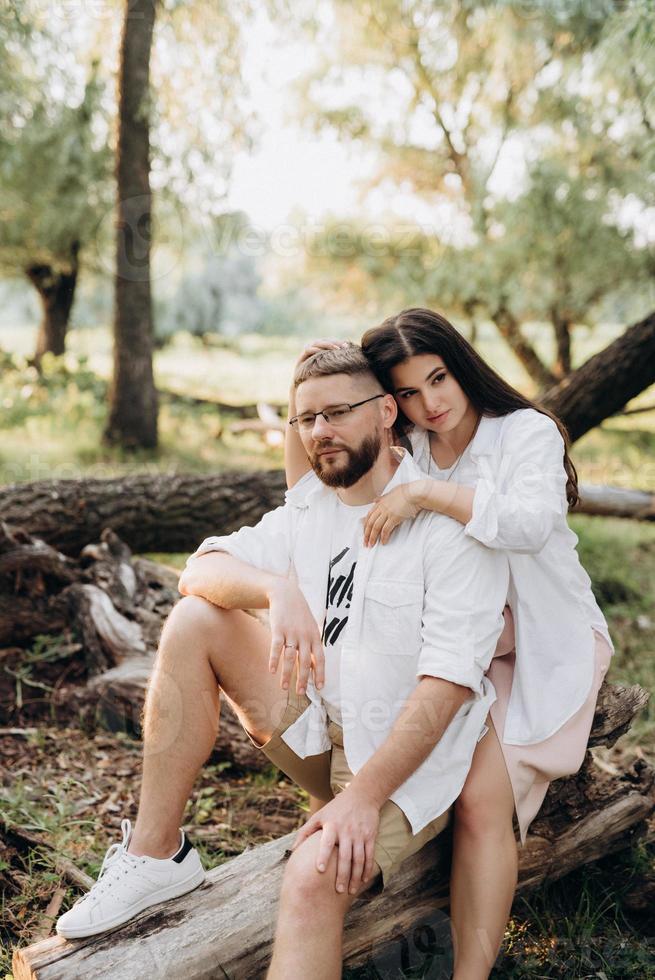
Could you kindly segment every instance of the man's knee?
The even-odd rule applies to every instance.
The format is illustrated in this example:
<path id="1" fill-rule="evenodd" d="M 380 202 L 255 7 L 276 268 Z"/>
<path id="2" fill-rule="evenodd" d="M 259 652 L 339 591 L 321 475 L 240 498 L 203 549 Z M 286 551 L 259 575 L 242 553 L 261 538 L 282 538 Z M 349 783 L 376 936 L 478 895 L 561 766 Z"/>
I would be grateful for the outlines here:
<path id="1" fill-rule="evenodd" d="M 162 632 L 162 642 L 183 639 L 190 641 L 211 637 L 216 639 L 217 631 L 230 615 L 232 611 L 223 609 L 214 605 L 204 598 L 197 596 L 184 596 L 176 604 L 167 619 Z"/>
<path id="2" fill-rule="evenodd" d="M 290 855 L 285 870 L 282 886 L 282 901 L 294 907 L 303 918 L 313 915 L 326 902 L 343 903 L 344 896 L 336 892 L 336 848 L 333 852 L 325 871 L 320 873 L 316 867 L 319 843 L 317 834 L 305 841 Z"/>

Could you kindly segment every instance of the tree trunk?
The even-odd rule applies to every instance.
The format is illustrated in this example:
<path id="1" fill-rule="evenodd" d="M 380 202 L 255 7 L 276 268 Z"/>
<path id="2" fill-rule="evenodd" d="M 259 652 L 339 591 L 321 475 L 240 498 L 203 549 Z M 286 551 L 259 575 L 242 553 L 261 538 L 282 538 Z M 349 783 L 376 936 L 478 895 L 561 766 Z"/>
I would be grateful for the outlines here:
<path id="1" fill-rule="evenodd" d="M 152 229 L 149 145 L 150 98 L 149 66 L 157 0 L 126 0 L 121 48 L 119 87 L 119 129 L 117 155 L 117 183 L 118 191 L 116 257 L 114 342 L 114 362 L 108 422 L 105 432 L 105 441 L 122 445 L 125 449 L 150 448 L 157 446 L 157 419 L 158 403 L 152 364 L 154 337 L 150 277 L 150 252 Z"/>
<path id="2" fill-rule="evenodd" d="M 464 309 L 469 325 L 469 335 L 468 340 L 474 347 L 477 345 L 478 335 L 477 303 L 470 301 L 465 303 L 464 304 Z"/>
<path id="3" fill-rule="evenodd" d="M 557 356 L 556 354 L 555 374 L 559 378 L 563 378 L 571 372 L 571 324 L 570 320 L 560 314 L 557 310 L 553 310 L 551 318 L 555 336 Z"/>
<path id="4" fill-rule="evenodd" d="M 523 367 L 540 388 L 551 387 L 558 380 L 543 362 L 532 345 L 522 333 L 520 325 L 514 316 L 506 307 L 501 306 L 492 318 L 500 334 L 504 338 Z"/>
<path id="5" fill-rule="evenodd" d="M 556 414 L 565 424 L 574 442 L 605 419 L 621 410 L 629 401 L 655 382 L 655 311 L 644 319 L 631 327 L 615 341 L 553 387 L 540 399 L 541 403 Z"/>
<path id="6" fill-rule="evenodd" d="M 32 264 L 25 270 L 28 278 L 38 292 L 42 306 L 42 318 L 39 329 L 33 362 L 38 366 L 44 354 L 49 352 L 56 355 L 65 354 L 65 341 L 75 294 L 78 271 L 79 242 L 73 242 L 71 246 L 71 256 L 70 269 L 56 271 L 49 265 Z"/>

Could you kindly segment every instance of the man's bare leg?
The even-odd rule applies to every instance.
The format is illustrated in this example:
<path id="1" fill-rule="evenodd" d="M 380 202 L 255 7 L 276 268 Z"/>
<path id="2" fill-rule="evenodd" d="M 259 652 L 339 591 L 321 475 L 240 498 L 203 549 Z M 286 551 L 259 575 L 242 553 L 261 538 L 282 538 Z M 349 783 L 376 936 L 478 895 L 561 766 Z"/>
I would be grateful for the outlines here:
<path id="1" fill-rule="evenodd" d="M 486 720 L 489 730 L 477 745 L 470 772 L 461 794 L 455 804 L 450 904 L 455 960 L 453 980 L 486 980 L 498 955 L 511 909 L 518 874 L 518 852 L 512 824 L 514 805 L 512 789 L 501 748 L 490 715 Z"/>
<path id="2" fill-rule="evenodd" d="M 219 718 L 219 686 L 233 703 L 243 724 L 262 743 L 269 738 L 280 719 L 287 703 L 288 693 L 280 688 L 280 673 L 271 674 L 268 667 L 270 635 L 266 627 L 244 611 L 220 609 L 200 597 L 186 596 L 176 605 L 165 624 L 145 704 L 143 773 L 139 811 L 129 848 L 130 853 L 158 858 L 170 857 L 179 847 L 179 830 L 185 806 L 198 773 L 211 752 L 217 734 Z"/>
<path id="3" fill-rule="evenodd" d="M 340 980 L 342 973 L 342 941 L 345 914 L 359 895 L 370 887 L 374 878 L 361 887 L 357 895 L 336 892 L 337 852 L 334 848 L 325 872 L 317 872 L 316 865 L 321 834 L 320 830 L 303 842 L 290 856 L 283 879 L 273 954 L 266 980 L 287 980 L 310 977 L 314 980 Z M 376 864 L 374 871 L 380 871 Z"/>

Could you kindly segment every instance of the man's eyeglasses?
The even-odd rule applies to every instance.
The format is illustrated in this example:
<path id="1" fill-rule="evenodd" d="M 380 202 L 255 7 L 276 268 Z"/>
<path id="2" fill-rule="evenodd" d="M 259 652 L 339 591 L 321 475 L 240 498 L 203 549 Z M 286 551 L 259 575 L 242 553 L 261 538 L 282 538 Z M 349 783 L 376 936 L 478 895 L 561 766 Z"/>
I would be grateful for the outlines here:
<path id="1" fill-rule="evenodd" d="M 313 429 L 316 417 L 319 415 L 323 416 L 327 423 L 336 426 L 346 423 L 352 410 L 370 401 L 385 396 L 381 393 L 353 404 L 340 404 L 326 410 L 315 413 L 307 412 L 290 419 L 289 424 L 295 429 L 306 431 Z"/>

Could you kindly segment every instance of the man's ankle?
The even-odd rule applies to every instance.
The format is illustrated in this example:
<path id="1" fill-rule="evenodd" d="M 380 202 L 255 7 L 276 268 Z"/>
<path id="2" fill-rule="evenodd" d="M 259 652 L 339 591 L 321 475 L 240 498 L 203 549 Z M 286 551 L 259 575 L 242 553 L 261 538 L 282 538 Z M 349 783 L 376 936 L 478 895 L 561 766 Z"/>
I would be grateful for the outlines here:
<path id="1" fill-rule="evenodd" d="M 148 833 L 139 831 L 135 828 L 133 832 L 127 849 L 128 853 L 136 857 L 145 856 L 158 859 L 165 859 L 170 858 L 180 849 L 181 843 L 179 829 L 166 833 L 159 832 L 155 833 Z"/>

